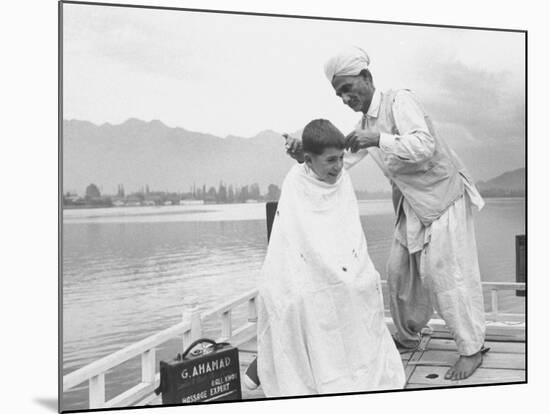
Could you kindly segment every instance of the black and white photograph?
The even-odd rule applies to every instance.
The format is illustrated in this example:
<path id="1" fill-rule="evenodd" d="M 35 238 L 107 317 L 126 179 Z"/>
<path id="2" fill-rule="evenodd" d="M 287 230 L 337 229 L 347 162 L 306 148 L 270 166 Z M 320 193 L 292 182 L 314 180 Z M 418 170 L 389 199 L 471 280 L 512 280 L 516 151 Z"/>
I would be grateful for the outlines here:
<path id="1" fill-rule="evenodd" d="M 547 26 L 542 8 L 510 1 L 444 3 L 431 0 L 377 2 L 286 0 L 134 0 L 100 1 L 26 0 L 7 3 L 2 12 L 3 177 L 2 396 L 2 412 L 263 413 L 297 412 L 516 413 L 544 406 L 548 369 L 546 315 L 547 176 L 546 107 L 548 84 Z"/>
<path id="2" fill-rule="evenodd" d="M 60 3 L 61 78 L 60 191 L 61 412 L 95 409 L 214 403 L 315 396 L 526 383 L 526 30 L 418 25 L 373 21 L 121 5 L 68 2 Z"/>

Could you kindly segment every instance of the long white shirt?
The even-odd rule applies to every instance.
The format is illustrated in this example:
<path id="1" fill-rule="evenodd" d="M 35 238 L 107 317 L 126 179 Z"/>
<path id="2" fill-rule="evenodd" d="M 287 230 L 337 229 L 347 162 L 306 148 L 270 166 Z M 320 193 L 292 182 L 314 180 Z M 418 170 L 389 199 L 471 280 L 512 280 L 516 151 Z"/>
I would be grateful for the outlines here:
<path id="1" fill-rule="evenodd" d="M 403 90 L 396 94 L 392 110 L 393 115 L 399 134 L 392 134 L 381 132 L 379 146 L 361 150 L 356 153 L 346 152 L 344 162 L 345 168 L 350 168 L 366 156 L 369 153 L 387 177 L 388 175 L 385 159 L 389 157 L 395 157 L 412 162 L 422 162 L 433 156 L 435 149 L 435 141 L 429 131 L 424 118 L 424 111 L 412 97 L 412 92 Z M 399 229 L 397 233 L 400 243 L 407 247 L 410 253 L 421 250 L 425 244 L 429 241 L 431 233 L 431 226 L 424 226 L 406 199 L 402 198 L 400 205 L 407 220 L 398 220 L 397 225 Z M 377 127 L 381 130 L 391 130 L 388 125 L 381 124 L 384 120 L 378 118 L 382 95 L 379 90 L 375 90 L 368 110 L 356 126 L 356 130 L 364 129 L 368 126 Z M 471 203 L 480 210 L 484 205 L 484 201 L 473 183 L 466 177 L 462 175 L 466 192 Z"/>

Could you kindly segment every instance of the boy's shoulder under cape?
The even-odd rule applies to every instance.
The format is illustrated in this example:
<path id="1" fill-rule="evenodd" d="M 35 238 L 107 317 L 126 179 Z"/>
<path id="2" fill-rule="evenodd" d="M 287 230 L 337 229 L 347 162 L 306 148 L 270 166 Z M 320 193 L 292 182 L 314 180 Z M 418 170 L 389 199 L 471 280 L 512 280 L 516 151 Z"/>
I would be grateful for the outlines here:
<path id="1" fill-rule="evenodd" d="M 339 208 L 348 203 L 356 204 L 357 202 L 351 180 L 347 171 L 343 169 L 337 180 L 334 184 L 327 183 L 318 179 L 305 163 L 294 165 L 287 174 L 283 182 L 279 204 L 296 204 L 296 208 L 300 207 L 304 210 L 322 210 Z"/>

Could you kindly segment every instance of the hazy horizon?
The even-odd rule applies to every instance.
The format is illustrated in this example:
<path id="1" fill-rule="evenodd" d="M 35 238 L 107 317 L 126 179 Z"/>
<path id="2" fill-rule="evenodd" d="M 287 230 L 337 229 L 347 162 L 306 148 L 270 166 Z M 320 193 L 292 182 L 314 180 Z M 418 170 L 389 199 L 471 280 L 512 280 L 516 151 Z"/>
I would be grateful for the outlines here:
<path id="1" fill-rule="evenodd" d="M 431 117 L 437 130 L 466 162 L 476 180 L 485 180 L 525 165 L 525 34 L 521 32 L 415 26 L 384 23 L 342 21 L 215 13 L 63 4 L 63 118 L 87 121 L 99 126 L 105 124 L 120 125 L 129 119 L 158 120 L 168 127 L 224 138 L 231 136 L 251 138 L 265 131 L 280 133 L 299 131 L 310 119 L 321 118 L 329 119 L 346 134 L 352 129 L 360 116 L 349 109 L 335 95 L 323 72 L 325 60 L 344 45 L 356 44 L 369 52 L 375 86 L 381 90 L 407 88 L 415 92 Z M 372 165 L 358 165 L 356 188 L 376 191 L 386 187 L 381 173 Z M 159 184 L 162 176 L 160 171 L 172 153 L 158 159 L 146 168 L 157 170 Z M 231 168 L 221 156 L 210 168 L 222 170 Z M 194 172 L 181 168 L 171 174 L 184 177 Z"/>

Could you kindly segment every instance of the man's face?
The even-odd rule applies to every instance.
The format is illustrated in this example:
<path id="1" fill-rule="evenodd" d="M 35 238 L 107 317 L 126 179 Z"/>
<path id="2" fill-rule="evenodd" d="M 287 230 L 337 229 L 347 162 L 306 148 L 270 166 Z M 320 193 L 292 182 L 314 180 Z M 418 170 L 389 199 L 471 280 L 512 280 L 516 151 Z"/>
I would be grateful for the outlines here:
<path id="1" fill-rule="evenodd" d="M 316 173 L 321 180 L 330 184 L 334 184 L 338 178 L 343 168 L 343 162 L 344 150 L 333 148 L 326 148 L 323 153 L 319 155 L 313 154 L 306 154 L 306 162 L 311 169 Z"/>
<path id="2" fill-rule="evenodd" d="M 355 76 L 337 76 L 333 78 L 332 85 L 337 95 L 341 98 L 343 102 L 356 112 L 367 112 L 371 102 L 374 88 L 369 79 L 361 75 Z"/>

